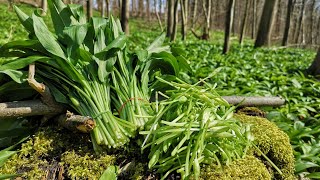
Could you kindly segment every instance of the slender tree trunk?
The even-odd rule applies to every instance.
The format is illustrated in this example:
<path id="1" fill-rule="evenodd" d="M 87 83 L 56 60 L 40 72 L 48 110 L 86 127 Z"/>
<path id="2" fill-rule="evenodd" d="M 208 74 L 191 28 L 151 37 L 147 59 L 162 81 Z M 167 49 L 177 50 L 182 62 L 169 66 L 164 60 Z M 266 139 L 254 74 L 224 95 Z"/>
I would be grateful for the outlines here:
<path id="1" fill-rule="evenodd" d="M 181 25 L 181 29 L 182 39 L 183 41 L 186 40 L 187 34 L 187 27 L 188 11 L 188 1 L 186 0 L 182 0 L 180 1 L 181 5 L 181 19 L 182 17 Z"/>
<path id="2" fill-rule="evenodd" d="M 174 9 L 174 17 L 173 28 L 171 36 L 171 41 L 175 41 L 177 33 L 178 16 L 178 5 L 180 0 L 175 0 Z"/>
<path id="3" fill-rule="evenodd" d="M 47 0 L 42 0 L 41 3 L 41 7 L 42 11 L 41 15 L 44 16 L 47 14 Z"/>
<path id="4" fill-rule="evenodd" d="M 314 19 L 315 15 L 314 12 L 315 8 L 316 0 L 312 0 L 311 18 L 310 22 L 311 20 L 310 25 L 310 41 L 309 41 L 311 45 L 314 44 L 314 37 L 313 39 L 314 35 L 313 37 L 314 30 L 313 32 L 314 23 Z"/>
<path id="5" fill-rule="evenodd" d="M 282 24 L 281 21 L 282 15 L 281 0 L 278 0 L 278 5 L 276 19 L 276 23 L 275 23 L 276 25 L 274 29 L 275 29 L 274 34 L 277 36 L 275 37 L 280 37 L 281 32 L 281 28 Z"/>
<path id="6" fill-rule="evenodd" d="M 146 9 L 146 13 L 148 21 L 152 20 L 151 19 L 150 10 L 150 0 L 146 0 L 146 4 L 147 8 Z"/>
<path id="7" fill-rule="evenodd" d="M 307 73 L 311 75 L 315 75 L 314 76 L 320 75 L 320 48 L 319 48 L 316 56 L 313 62 L 309 68 L 307 69 Z"/>
<path id="8" fill-rule="evenodd" d="M 104 17 L 105 15 L 105 0 L 100 0 L 101 6 L 101 16 Z"/>
<path id="9" fill-rule="evenodd" d="M 166 37 L 171 38 L 171 35 L 173 31 L 174 17 L 174 3 L 173 1 L 175 0 L 168 0 L 167 3 L 167 11 L 168 9 L 167 16 L 167 30 Z"/>
<path id="10" fill-rule="evenodd" d="M 127 34 L 129 34 L 129 23 L 128 25 L 129 17 L 129 0 L 122 0 L 122 4 L 121 17 L 121 24 L 123 31 Z"/>
<path id="11" fill-rule="evenodd" d="M 139 11 L 138 15 L 139 17 L 143 17 L 144 15 L 144 1 L 143 0 L 139 0 Z"/>
<path id="12" fill-rule="evenodd" d="M 233 16 L 234 10 L 234 8 L 235 0 L 229 0 L 228 10 L 227 11 L 227 15 L 225 23 L 225 32 L 224 43 L 223 54 L 226 54 L 229 50 L 229 45 L 231 30 L 232 28 L 231 27 L 233 23 L 233 19 L 234 15 Z"/>
<path id="13" fill-rule="evenodd" d="M 237 22 L 233 21 L 231 27 L 232 31 L 232 35 L 235 36 L 236 32 L 236 23 Z M 235 11 L 241 7 L 237 8 L 233 8 L 234 12 L 232 13 L 234 17 L 232 18 L 234 19 L 236 14 L 238 13 Z M 233 2 L 235 3 L 235 7 L 236 7 L 240 4 L 242 4 L 238 1 Z M 227 14 L 226 16 L 228 16 Z"/>
<path id="14" fill-rule="evenodd" d="M 110 12 L 109 7 L 110 9 L 109 5 L 110 7 L 110 1 L 109 0 L 105 0 L 106 5 L 105 9 L 106 7 L 106 16 L 109 17 L 110 16 Z"/>
<path id="15" fill-rule="evenodd" d="M 243 42 L 243 38 L 245 34 L 246 27 L 247 17 L 249 9 L 249 0 L 246 0 L 245 10 L 242 23 L 241 28 L 240 38 L 239 40 L 240 46 Z"/>
<path id="16" fill-rule="evenodd" d="M 155 13 L 158 20 L 158 21 L 161 31 L 163 31 L 163 29 L 161 19 L 159 15 L 159 12 L 157 11 L 156 0 L 155 1 Z"/>
<path id="17" fill-rule="evenodd" d="M 288 43 L 289 32 L 290 28 L 291 20 L 291 14 L 293 13 L 291 13 L 293 9 L 293 0 L 288 0 L 287 12 L 285 24 L 284 34 L 283 35 L 282 46 L 286 46 Z"/>
<path id="18" fill-rule="evenodd" d="M 299 18 L 297 24 L 298 22 L 297 34 L 295 37 L 295 41 L 294 41 L 297 45 L 299 42 L 299 38 L 301 33 L 300 33 L 302 29 L 302 26 L 304 17 L 305 5 L 305 1 L 307 0 L 302 0 L 302 6 L 300 12 Z"/>
<path id="19" fill-rule="evenodd" d="M 162 9 L 163 7 L 162 0 L 159 0 L 159 14 L 160 22 L 162 19 Z"/>
<path id="20" fill-rule="evenodd" d="M 92 5 L 93 1 L 91 0 L 87 0 L 87 19 L 90 19 L 92 17 L 93 13 Z"/>
<path id="21" fill-rule="evenodd" d="M 251 34 L 252 39 L 254 39 L 256 35 L 256 18 L 257 20 L 256 16 L 257 18 L 256 12 L 257 14 L 256 9 L 256 0 L 252 0 L 252 36 Z"/>
<path id="22" fill-rule="evenodd" d="M 317 18 L 318 20 L 317 27 L 317 32 L 320 32 L 320 16 L 318 14 Z M 320 43 L 320 37 L 319 33 L 316 33 L 316 39 L 315 37 L 316 41 L 315 43 L 318 44 Z"/>
<path id="23" fill-rule="evenodd" d="M 132 0 L 131 3 L 132 3 L 131 6 L 131 15 L 133 18 L 136 14 L 136 0 Z"/>
<path id="24" fill-rule="evenodd" d="M 207 40 L 209 40 L 210 36 L 210 31 L 211 9 L 211 0 L 206 0 L 206 3 L 203 2 L 203 9 L 205 14 L 206 20 L 202 37 L 202 39 Z"/>
<path id="25" fill-rule="evenodd" d="M 263 10 L 261 18 L 259 25 L 258 34 L 255 43 L 255 48 L 263 46 L 269 46 L 270 44 L 271 34 L 273 25 L 274 17 L 276 10 L 276 8 L 277 0 L 266 0 L 264 4 Z"/>
<path id="26" fill-rule="evenodd" d="M 198 6 L 198 0 L 194 0 L 193 16 L 192 19 L 192 28 L 194 28 L 196 21 L 195 23 L 197 11 L 198 9 L 197 10 Z"/>

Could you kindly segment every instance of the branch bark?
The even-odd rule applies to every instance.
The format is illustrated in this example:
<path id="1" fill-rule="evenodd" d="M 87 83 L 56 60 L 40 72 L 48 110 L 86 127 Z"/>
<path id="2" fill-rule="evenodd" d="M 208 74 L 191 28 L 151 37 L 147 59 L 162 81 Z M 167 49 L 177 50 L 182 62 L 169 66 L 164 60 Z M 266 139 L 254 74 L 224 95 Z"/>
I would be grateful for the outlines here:
<path id="1" fill-rule="evenodd" d="M 38 115 L 52 115 L 59 114 L 65 112 L 61 105 L 59 108 L 49 106 L 45 104 L 40 100 L 27 100 L 29 101 L 24 101 L 10 102 L 0 103 L 0 118 L 17 117 L 37 116 Z"/>
<path id="2" fill-rule="evenodd" d="M 88 133 L 93 130 L 95 126 L 95 122 L 94 121 L 91 117 L 87 116 L 74 115 L 74 114 L 68 111 L 66 111 L 68 112 L 59 116 L 55 119 L 60 125 L 72 131 L 79 131 L 83 133 Z"/>
<path id="3" fill-rule="evenodd" d="M 226 100 L 229 104 L 235 105 L 239 105 L 240 107 L 249 106 L 280 106 L 284 104 L 285 102 L 285 100 L 283 98 L 279 97 L 254 97 L 234 96 L 222 96 L 222 98 Z"/>

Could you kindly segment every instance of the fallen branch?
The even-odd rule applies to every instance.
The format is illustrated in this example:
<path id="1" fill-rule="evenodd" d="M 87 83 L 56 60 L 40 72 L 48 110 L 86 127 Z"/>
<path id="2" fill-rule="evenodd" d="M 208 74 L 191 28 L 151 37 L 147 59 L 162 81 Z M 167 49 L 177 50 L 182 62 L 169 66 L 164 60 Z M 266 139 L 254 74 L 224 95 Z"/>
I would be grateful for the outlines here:
<path id="1" fill-rule="evenodd" d="M 93 130 L 94 126 L 95 128 L 95 123 L 93 119 L 91 117 L 87 116 L 74 115 L 74 114 L 68 111 L 67 112 L 66 114 L 63 114 L 57 117 L 56 120 L 60 125 L 72 131 L 79 131 L 83 133 L 88 133 Z"/>
<path id="2" fill-rule="evenodd" d="M 42 115 L 52 115 L 59 114 L 64 112 L 63 108 L 59 107 L 59 108 L 49 106 L 45 104 L 40 100 L 29 100 L 27 101 L 22 101 L 10 102 L 0 103 L 0 118 L 19 117 L 35 116 Z"/>
<path id="3" fill-rule="evenodd" d="M 229 104 L 235 105 L 239 105 L 240 107 L 249 106 L 279 106 L 284 105 L 285 101 L 283 98 L 279 97 L 254 97 L 234 96 L 222 96 L 222 98 L 226 100 Z"/>

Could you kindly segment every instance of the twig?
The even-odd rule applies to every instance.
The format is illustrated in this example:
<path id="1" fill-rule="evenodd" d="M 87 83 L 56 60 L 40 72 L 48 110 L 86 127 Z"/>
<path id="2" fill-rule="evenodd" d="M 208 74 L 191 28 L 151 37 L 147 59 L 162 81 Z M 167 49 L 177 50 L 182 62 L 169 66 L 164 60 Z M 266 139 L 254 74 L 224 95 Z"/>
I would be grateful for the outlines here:
<path id="1" fill-rule="evenodd" d="M 249 106 L 280 106 L 284 104 L 285 102 L 285 100 L 283 98 L 279 97 L 254 97 L 234 96 L 222 96 L 222 98 L 226 100 L 229 104 L 238 105 L 238 103 L 240 107 Z"/>
<path id="2" fill-rule="evenodd" d="M 40 115 L 56 115 L 65 112 L 65 111 L 61 106 L 58 108 L 52 107 L 45 104 L 40 100 L 27 100 L 29 101 L 24 101 L 10 102 L 0 103 L 0 118 L 19 117 L 35 116 Z"/>
<path id="3" fill-rule="evenodd" d="M 62 126 L 72 131 L 79 131 L 83 133 L 88 133 L 93 130 L 94 126 L 95 128 L 95 123 L 91 117 L 87 116 L 74 115 L 74 114 L 68 111 L 67 112 L 67 113 L 61 115 L 56 118 L 57 122 Z"/>

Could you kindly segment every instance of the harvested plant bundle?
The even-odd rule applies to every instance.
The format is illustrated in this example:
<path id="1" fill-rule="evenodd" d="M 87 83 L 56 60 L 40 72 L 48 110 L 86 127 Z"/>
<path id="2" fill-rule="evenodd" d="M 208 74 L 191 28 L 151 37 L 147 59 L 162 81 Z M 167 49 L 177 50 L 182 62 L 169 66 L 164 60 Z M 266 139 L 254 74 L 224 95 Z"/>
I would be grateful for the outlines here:
<path id="1" fill-rule="evenodd" d="M 65 5 L 59 0 L 48 1 L 55 34 L 51 33 L 41 17 L 35 11 L 31 18 L 15 6 L 15 10 L 22 24 L 29 33 L 29 40 L 9 42 L 0 48 L 2 57 L 19 57 L 15 59 L 7 59 L 0 68 L 0 72 L 8 75 L 19 84 L 25 80 L 26 74 L 23 68 L 32 63 L 36 63 L 36 78 L 44 82 L 50 89 L 57 102 L 71 105 L 74 110 L 84 116 L 89 116 L 93 118 L 97 125 L 92 134 L 94 145 L 103 145 L 114 148 L 119 147 L 128 142 L 130 137 L 135 135 L 136 129 L 143 126 L 153 112 L 148 104 L 149 100 L 148 77 L 149 73 L 154 67 L 152 62 L 164 58 L 163 61 L 176 66 L 177 70 L 177 59 L 170 54 L 169 47 L 162 47 L 164 36 L 159 37 L 147 50 L 142 50 L 135 55 L 128 53 L 126 49 L 126 37 L 121 29 L 119 21 L 111 17 L 109 19 L 94 17 L 87 22 L 82 5 Z M 141 73 L 138 78 L 136 73 Z"/>
<path id="2" fill-rule="evenodd" d="M 229 163 L 235 159 L 242 158 L 245 154 L 253 139 L 250 132 L 250 126 L 242 126 L 238 121 L 233 118 L 233 113 L 234 107 L 232 107 L 216 93 L 212 87 L 201 87 L 196 85 L 189 85 L 176 78 L 175 81 L 167 81 L 158 77 L 157 79 L 161 82 L 169 85 L 175 89 L 166 91 L 166 94 L 160 93 L 168 99 L 158 102 L 156 100 L 156 108 L 158 111 L 154 118 L 146 123 L 148 131 L 141 131 L 140 134 L 147 135 L 141 149 L 151 148 L 149 155 L 149 168 L 156 167 L 160 173 L 165 173 L 163 179 L 168 176 L 171 172 L 176 171 L 182 175 L 182 179 L 189 178 L 193 175 L 198 180 L 200 173 L 200 163 L 223 165 Z"/>

